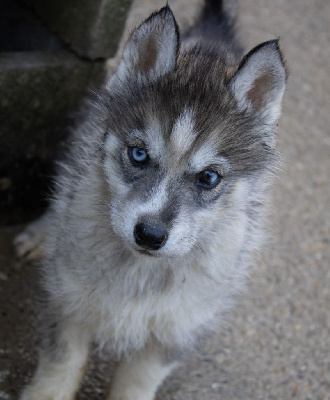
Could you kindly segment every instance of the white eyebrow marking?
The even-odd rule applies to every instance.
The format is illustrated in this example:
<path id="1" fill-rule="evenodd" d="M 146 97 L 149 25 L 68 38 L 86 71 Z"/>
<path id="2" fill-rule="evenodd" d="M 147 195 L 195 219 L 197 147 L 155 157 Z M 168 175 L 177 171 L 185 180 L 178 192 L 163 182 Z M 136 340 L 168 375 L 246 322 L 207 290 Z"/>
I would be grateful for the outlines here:
<path id="1" fill-rule="evenodd" d="M 186 109 L 179 117 L 174 124 L 171 136 L 171 140 L 173 144 L 175 150 L 183 154 L 190 148 L 198 133 L 194 131 L 194 117 L 192 109 Z"/>
<path id="2" fill-rule="evenodd" d="M 223 168 L 224 172 L 228 172 L 231 168 L 229 161 L 223 156 L 219 155 L 218 150 L 214 148 L 214 144 L 211 142 L 207 142 L 202 145 L 196 152 L 191 155 L 189 163 L 190 168 L 193 172 L 197 172 L 201 171 L 207 167 L 211 165 L 219 165 Z"/>

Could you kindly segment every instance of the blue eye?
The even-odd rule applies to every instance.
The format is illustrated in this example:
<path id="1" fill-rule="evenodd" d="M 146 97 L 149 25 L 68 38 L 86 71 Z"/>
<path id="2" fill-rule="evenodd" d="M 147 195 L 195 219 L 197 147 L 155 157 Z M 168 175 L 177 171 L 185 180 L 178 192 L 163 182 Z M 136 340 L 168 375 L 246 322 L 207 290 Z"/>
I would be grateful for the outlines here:
<path id="1" fill-rule="evenodd" d="M 148 160 L 148 155 L 145 149 L 137 147 L 128 147 L 128 154 L 131 161 L 132 161 L 133 165 L 138 166 L 145 165 Z"/>
<path id="2" fill-rule="evenodd" d="M 220 174 L 214 171 L 210 170 L 204 170 L 199 173 L 198 176 L 197 180 L 197 184 L 203 188 L 208 189 L 212 189 L 220 183 L 221 179 L 222 178 Z"/>

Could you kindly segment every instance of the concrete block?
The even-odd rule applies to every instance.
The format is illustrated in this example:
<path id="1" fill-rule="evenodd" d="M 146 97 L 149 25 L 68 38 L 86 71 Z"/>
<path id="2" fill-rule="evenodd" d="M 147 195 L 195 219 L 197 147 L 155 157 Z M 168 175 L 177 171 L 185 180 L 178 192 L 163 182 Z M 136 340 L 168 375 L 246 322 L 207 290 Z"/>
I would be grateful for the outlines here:
<path id="1" fill-rule="evenodd" d="M 38 18 L 27 6 L 14 0 L 1 0 L 0 5 L 0 169 L 0 224 L 20 222 L 36 217 L 35 213 L 45 202 L 47 190 L 52 174 L 53 159 L 62 140 L 67 136 L 68 128 L 73 122 L 74 113 L 89 87 L 96 87 L 104 78 L 104 63 L 80 58 L 68 49 Z"/>
<path id="2" fill-rule="evenodd" d="M 115 55 L 123 30 L 128 10 L 133 0 L 35 0 L 25 0 L 25 2 L 34 8 L 37 13 L 49 27 L 57 33 L 78 55 L 92 59 L 113 57 Z"/>
<path id="3" fill-rule="evenodd" d="M 72 114 L 76 109 L 91 82 L 102 77 L 103 63 L 83 61 L 66 51 L 56 52 L 32 52 L 0 53 L 0 211 L 0 223 L 18 222 L 22 220 L 21 216 L 30 217 L 29 210 L 40 208 L 42 197 L 39 192 L 46 192 L 46 186 L 51 174 L 51 167 L 57 146 L 66 135 L 68 131 L 68 125 L 72 124 Z"/>
<path id="4" fill-rule="evenodd" d="M 0 152 L 7 149 L 1 160 L 10 159 L 15 154 L 25 151 L 31 146 L 31 142 L 35 140 L 41 143 L 52 141 L 58 141 L 59 135 L 63 135 L 63 130 L 67 116 L 76 107 L 78 102 L 86 91 L 86 87 L 93 77 L 100 74 L 103 64 L 82 61 L 65 50 L 56 52 L 34 52 L 0 53 Z"/>

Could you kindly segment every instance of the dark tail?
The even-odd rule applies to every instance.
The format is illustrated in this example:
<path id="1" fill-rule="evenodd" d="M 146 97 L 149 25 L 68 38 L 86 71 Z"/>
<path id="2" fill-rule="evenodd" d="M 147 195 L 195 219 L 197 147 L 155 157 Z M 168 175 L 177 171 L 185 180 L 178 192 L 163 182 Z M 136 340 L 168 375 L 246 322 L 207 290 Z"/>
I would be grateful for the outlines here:
<path id="1" fill-rule="evenodd" d="M 216 18 L 222 19 L 224 16 L 223 1 L 221 0 L 205 0 L 204 8 L 203 13 L 204 11 L 204 18 L 207 18 L 212 15 L 218 17 Z"/>
<path id="2" fill-rule="evenodd" d="M 216 44 L 221 42 L 229 45 L 234 52 L 241 53 L 241 48 L 236 39 L 236 32 L 235 28 L 236 20 L 236 16 L 237 0 L 204 0 L 204 7 L 200 17 L 196 24 L 188 31 L 186 37 L 200 37 L 204 41 Z"/>
<path id="3" fill-rule="evenodd" d="M 230 40 L 234 40 L 235 36 L 236 10 L 237 6 L 237 2 L 234 0 L 205 0 L 204 7 L 201 18 L 200 23 L 202 28 L 204 27 L 206 34 L 220 36 L 224 39 Z"/>

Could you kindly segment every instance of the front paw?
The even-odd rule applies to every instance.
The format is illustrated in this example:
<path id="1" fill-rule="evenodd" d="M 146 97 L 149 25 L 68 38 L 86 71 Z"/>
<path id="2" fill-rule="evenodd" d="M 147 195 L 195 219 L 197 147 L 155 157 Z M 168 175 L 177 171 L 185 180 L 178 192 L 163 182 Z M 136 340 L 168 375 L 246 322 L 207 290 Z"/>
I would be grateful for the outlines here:
<path id="1" fill-rule="evenodd" d="M 21 233 L 16 236 L 13 243 L 14 245 L 16 256 L 21 259 L 28 261 L 37 261 L 41 259 L 43 255 L 42 247 L 44 242 L 44 232 L 40 229 L 38 221 L 27 226 L 25 230 Z"/>
<path id="2" fill-rule="evenodd" d="M 19 400 L 73 400 L 73 397 L 63 393 L 63 387 L 57 386 L 59 387 L 53 387 L 46 385 L 43 386 L 39 384 L 40 385 L 29 385 L 24 389 L 19 398 Z"/>

